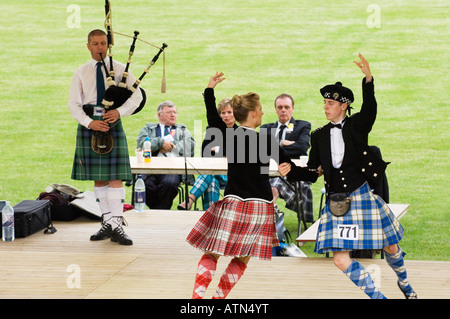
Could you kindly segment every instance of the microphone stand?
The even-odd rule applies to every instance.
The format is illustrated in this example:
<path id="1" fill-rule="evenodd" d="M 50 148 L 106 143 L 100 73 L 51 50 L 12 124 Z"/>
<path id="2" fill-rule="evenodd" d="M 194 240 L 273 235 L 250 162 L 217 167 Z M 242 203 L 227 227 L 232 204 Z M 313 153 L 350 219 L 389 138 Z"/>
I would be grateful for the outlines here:
<path id="1" fill-rule="evenodd" d="M 185 168 L 185 209 L 186 211 L 189 203 L 188 184 L 187 164 L 186 154 L 186 150 L 185 131 L 186 127 L 181 126 L 181 129 L 183 133 L 183 146 L 184 150 L 183 152 Z"/>

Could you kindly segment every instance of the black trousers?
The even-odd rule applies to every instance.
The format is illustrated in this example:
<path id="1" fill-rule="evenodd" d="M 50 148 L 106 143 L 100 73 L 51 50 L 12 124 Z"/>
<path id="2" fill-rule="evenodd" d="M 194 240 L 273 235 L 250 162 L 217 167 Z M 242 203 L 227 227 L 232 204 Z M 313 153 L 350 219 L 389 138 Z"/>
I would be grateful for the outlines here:
<path id="1" fill-rule="evenodd" d="M 157 174 L 153 175 L 146 175 L 144 179 L 146 188 L 146 202 L 147 206 L 151 209 L 169 209 L 172 207 L 173 199 L 177 196 L 178 192 L 178 186 L 181 180 L 181 175 L 164 175 Z"/>

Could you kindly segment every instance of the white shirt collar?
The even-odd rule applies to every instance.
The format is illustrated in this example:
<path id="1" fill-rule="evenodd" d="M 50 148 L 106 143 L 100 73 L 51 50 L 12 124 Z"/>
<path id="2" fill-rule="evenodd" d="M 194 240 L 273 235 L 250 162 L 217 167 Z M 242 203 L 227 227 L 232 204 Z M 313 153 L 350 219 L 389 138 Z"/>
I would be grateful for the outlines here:
<path id="1" fill-rule="evenodd" d="M 279 129 L 281 125 L 285 125 L 287 128 L 288 124 L 289 126 L 290 120 L 284 123 L 281 123 L 278 119 L 277 124 L 278 122 L 277 129 Z"/>
<path id="2" fill-rule="evenodd" d="M 342 127 L 343 127 L 347 119 L 347 116 L 343 118 L 343 119 L 336 123 L 331 121 L 330 122 L 335 125 L 340 124 L 341 126 Z"/>
<path id="3" fill-rule="evenodd" d="M 96 68 L 98 62 L 102 62 L 100 61 L 98 61 L 94 59 L 92 59 L 88 62 L 93 66 L 91 67 Z M 107 67 L 109 67 L 109 60 L 105 58 L 104 61 Z"/>
<path id="4" fill-rule="evenodd" d="M 256 131 L 256 130 L 257 129 L 253 128 L 247 126 L 241 125 L 240 127 L 251 130 Z"/>

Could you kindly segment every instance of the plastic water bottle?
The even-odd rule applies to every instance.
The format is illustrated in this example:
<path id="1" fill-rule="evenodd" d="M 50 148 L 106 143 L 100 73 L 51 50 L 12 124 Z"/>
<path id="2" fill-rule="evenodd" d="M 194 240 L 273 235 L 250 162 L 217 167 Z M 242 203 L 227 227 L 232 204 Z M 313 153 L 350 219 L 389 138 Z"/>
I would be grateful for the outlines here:
<path id="1" fill-rule="evenodd" d="M 139 212 L 143 212 L 145 209 L 145 201 L 146 197 L 145 190 L 145 184 L 143 180 L 141 175 L 138 175 L 138 178 L 135 184 L 134 202 L 135 206 L 135 210 Z"/>
<path id="2" fill-rule="evenodd" d="M 2 237 L 3 241 L 12 241 L 15 239 L 14 222 L 14 209 L 11 207 L 10 202 L 6 202 L 6 204 L 2 210 Z"/>
<path id="3" fill-rule="evenodd" d="M 148 163 L 151 162 L 151 143 L 149 137 L 146 137 L 146 138 L 143 145 L 143 150 L 144 162 Z"/>

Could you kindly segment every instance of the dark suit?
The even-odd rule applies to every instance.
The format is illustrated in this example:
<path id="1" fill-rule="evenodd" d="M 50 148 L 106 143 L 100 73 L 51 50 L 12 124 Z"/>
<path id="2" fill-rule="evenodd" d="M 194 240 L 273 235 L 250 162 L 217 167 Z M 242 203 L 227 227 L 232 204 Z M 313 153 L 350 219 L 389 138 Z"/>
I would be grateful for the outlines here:
<path id="1" fill-rule="evenodd" d="M 291 145 L 282 147 L 285 153 L 292 159 L 296 158 L 297 159 L 302 155 L 307 155 L 307 152 L 310 146 L 309 142 L 310 136 L 311 125 L 309 122 L 301 120 L 296 120 L 292 117 L 289 123 L 293 123 L 294 126 L 292 132 L 286 131 L 285 139 L 291 141 L 296 142 Z M 261 125 L 260 132 L 264 129 L 269 133 L 275 136 L 275 133 L 279 122 L 274 122 L 276 123 L 272 123 Z"/>
<path id="2" fill-rule="evenodd" d="M 292 131 L 287 130 L 284 139 L 296 142 L 288 146 L 283 146 L 282 148 L 287 155 L 292 159 L 299 159 L 300 156 L 308 154 L 311 125 L 309 122 L 301 120 L 296 120 L 292 117 L 289 122 L 294 125 Z M 277 188 L 281 198 L 285 200 L 286 204 L 286 208 L 298 212 L 299 210 L 297 198 L 292 186 L 286 184 L 280 177 L 270 178 L 270 186 Z M 300 182 L 300 191 L 303 202 L 303 210 L 306 222 L 311 222 L 314 220 L 313 215 L 312 193 L 310 183 L 306 182 Z M 276 130 L 278 126 L 278 121 L 274 123 L 265 124 L 260 127 L 260 132 L 265 129 L 269 134 L 276 135 Z"/>
<path id="3" fill-rule="evenodd" d="M 315 168 L 322 166 L 324 174 L 325 186 L 327 193 L 344 192 L 350 193 L 359 187 L 367 180 L 371 187 L 375 187 L 383 176 L 388 163 L 384 162 L 368 144 L 368 135 L 371 130 L 376 118 L 377 110 L 377 105 L 374 94 L 374 88 L 373 81 L 366 83 L 364 78 L 362 83 L 363 91 L 363 103 L 360 112 L 353 115 L 347 118 L 342 130 L 343 139 L 345 144 L 345 153 L 341 167 L 337 169 L 332 166 L 330 139 L 330 123 L 312 132 L 311 137 L 311 148 L 309 156 L 308 167 Z"/>

